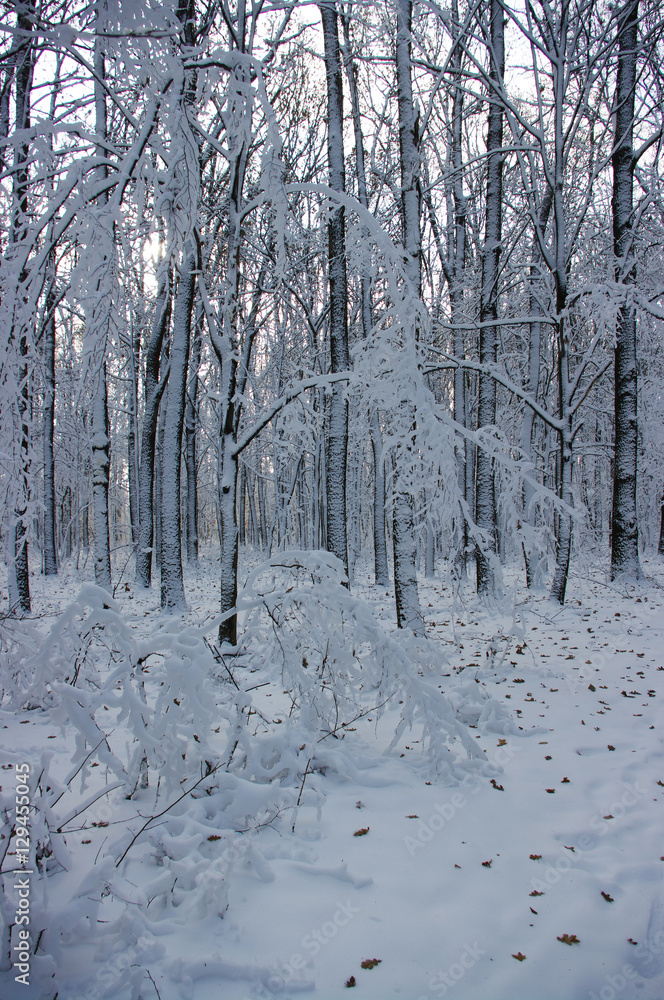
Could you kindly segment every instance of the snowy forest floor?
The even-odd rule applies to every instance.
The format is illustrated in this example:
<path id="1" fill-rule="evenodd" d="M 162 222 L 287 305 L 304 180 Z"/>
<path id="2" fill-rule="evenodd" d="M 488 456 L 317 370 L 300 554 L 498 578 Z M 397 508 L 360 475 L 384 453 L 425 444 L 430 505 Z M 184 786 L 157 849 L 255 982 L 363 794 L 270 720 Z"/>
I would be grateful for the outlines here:
<path id="1" fill-rule="evenodd" d="M 109 950 L 103 939 L 69 943 L 58 956 L 61 1000 L 150 999 L 243 1000 L 300 995 L 336 1000 L 349 995 L 368 1000 L 429 1000 L 449 994 L 457 1000 L 635 1000 L 660 1000 L 664 995 L 664 725 L 658 705 L 664 695 L 664 563 L 645 561 L 647 580 L 631 590 L 588 579 L 573 578 L 564 609 L 517 586 L 515 570 L 512 597 L 490 610 L 467 593 L 464 604 L 446 577 L 421 581 L 420 595 L 432 642 L 440 643 L 449 664 L 437 683 L 448 693 L 462 680 L 474 680 L 508 708 L 517 727 L 514 733 L 470 732 L 497 769 L 495 778 L 471 776 L 454 786 L 430 780 L 416 729 L 384 755 L 399 716 L 395 705 L 378 720 L 370 713 L 337 743 L 357 770 L 308 774 L 307 787 L 324 795 L 323 809 L 300 807 L 293 832 L 290 820 L 258 830 L 254 839 L 266 864 L 262 874 L 244 858 L 235 865 L 226 913 L 178 928 L 166 921 L 162 934 L 139 948 L 121 940 Z M 47 748 L 61 776 L 71 767 L 73 736 L 42 711 L 0 712 L 3 765 L 22 759 L 34 763 Z M 81 818 L 81 829 L 66 837 L 72 868 L 51 875 L 50 905 L 57 907 L 60 884 L 79 882 L 103 847 L 108 831 Z M 66 567 L 59 578 L 32 577 L 34 627 L 45 631 L 88 575 Z M 217 563 L 203 559 L 199 570 L 185 574 L 189 610 L 183 621 L 215 617 Z M 160 618 L 158 587 L 145 594 L 130 582 L 115 593 L 126 622 L 138 635 L 154 627 Z M 393 627 L 393 593 L 368 586 L 368 573 L 353 586 L 390 631 Z M 2 1000 L 54 998 L 46 983 L 16 987 L 12 973 L 3 971 Z M 275 720 L 284 709 L 281 687 L 270 682 L 255 697 Z M 142 970 L 133 994 L 123 971 L 132 966 Z M 139 864 L 130 877 L 140 882 Z"/>

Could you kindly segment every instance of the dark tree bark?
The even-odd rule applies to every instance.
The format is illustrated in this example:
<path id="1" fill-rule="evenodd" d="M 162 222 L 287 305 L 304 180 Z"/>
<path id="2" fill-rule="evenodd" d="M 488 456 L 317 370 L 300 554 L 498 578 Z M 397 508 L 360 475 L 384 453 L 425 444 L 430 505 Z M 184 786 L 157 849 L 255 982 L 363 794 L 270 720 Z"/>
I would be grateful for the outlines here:
<path id="1" fill-rule="evenodd" d="M 348 422 L 348 405 L 342 384 L 335 384 L 332 389 L 329 414 L 329 435 L 326 448 L 327 549 L 339 558 L 348 574 L 347 518 L 346 513 Z M 345 190 L 345 173 L 343 139 L 343 93 L 336 7 L 333 1 L 319 6 L 323 28 L 327 87 L 329 184 L 333 190 L 343 194 Z M 332 373 L 347 371 L 350 366 L 348 347 L 346 251 L 345 244 L 345 209 L 342 205 L 331 210 L 328 225 L 328 257 L 330 296 L 330 369 Z"/>
<path id="2" fill-rule="evenodd" d="M 10 333 L 10 339 L 17 342 L 19 356 L 17 405 L 19 431 L 17 471 L 13 522 L 10 531 L 13 536 L 9 543 L 13 564 L 10 568 L 10 604 L 16 603 L 23 614 L 31 611 L 27 531 L 28 507 L 30 499 L 30 452 L 29 429 L 30 371 L 27 359 L 29 354 L 28 333 L 23 287 L 28 277 L 24 269 L 19 276 L 19 286 L 16 321 Z M 26 130 L 30 127 L 30 108 L 34 68 L 34 50 L 32 37 L 35 0 L 28 0 L 17 13 L 18 37 L 25 39 L 18 47 L 14 63 L 15 79 L 15 122 L 17 131 Z M 13 208 L 10 241 L 17 249 L 26 236 L 29 205 L 29 147 L 27 142 L 18 144 L 15 150 L 12 192 L 13 196 Z M 5 83 L 8 102 L 10 82 L 9 76 Z M 7 124 L 2 120 L 1 124 L 4 129 Z"/>
<path id="3" fill-rule="evenodd" d="M 641 575 L 638 547 L 638 519 L 636 495 L 637 477 L 637 370 L 636 315 L 635 308 L 626 301 L 621 306 L 617 322 L 615 357 L 615 446 L 612 517 L 611 579 L 621 576 L 637 580 Z M 616 280 L 628 288 L 636 282 L 636 270 L 632 246 L 633 236 L 633 178 L 635 163 L 633 140 L 638 34 L 638 0 L 628 0 L 617 12 L 619 54 L 615 98 L 615 133 L 612 159 L 613 173 L 613 192 L 612 199 L 614 250 L 616 261 Z"/>
<path id="4" fill-rule="evenodd" d="M 494 368 L 497 361 L 498 290 L 502 229 L 503 107 L 493 85 L 489 92 L 489 111 L 487 141 L 487 172 L 485 236 L 482 258 L 480 317 L 480 364 Z M 494 556 L 496 552 L 496 513 L 495 484 L 492 457 L 481 447 L 477 453 L 476 470 L 476 523 L 483 536 L 483 542 L 476 550 L 477 592 L 484 595 L 493 594 L 495 587 Z M 496 88 L 504 75 L 504 15 L 501 0 L 490 0 L 490 79 Z M 496 383 L 490 375 L 482 374 L 480 378 L 478 414 L 479 428 L 496 425 Z"/>
<path id="5" fill-rule="evenodd" d="M 43 424 L 44 442 L 44 525 L 43 547 L 44 569 L 45 575 L 57 575 L 56 508 L 55 484 L 54 449 L 55 401 L 55 357 L 56 335 L 55 308 L 56 303 L 54 254 L 52 252 L 49 259 L 48 289 L 45 306 L 45 320 L 43 334 L 43 352 L 45 391 Z"/>
<path id="6" fill-rule="evenodd" d="M 173 311 L 173 326 L 170 353 L 170 366 L 165 407 L 161 500 L 162 532 L 161 573 L 161 607 L 167 610 L 182 609 L 186 606 L 184 590 L 181 545 L 181 520 L 180 503 L 181 459 L 191 324 L 196 278 L 199 267 L 198 254 L 192 237 L 186 242 L 182 257 L 182 269 L 178 280 Z"/>
<path id="7" fill-rule="evenodd" d="M 532 261 L 529 271 L 529 309 L 531 317 L 542 315 L 545 284 L 543 277 L 543 263 L 539 239 L 536 234 L 532 243 Z M 530 322 L 529 335 L 528 374 L 525 389 L 534 401 L 538 399 L 542 345 L 542 323 L 538 320 Z M 541 570 L 539 557 L 528 540 L 524 539 L 522 544 L 526 571 L 526 581 L 529 588 L 540 585 Z M 521 431 L 521 450 L 526 461 L 532 462 L 532 442 L 535 413 L 531 406 L 526 406 Z M 535 490 L 531 483 L 525 482 L 523 492 L 523 501 L 522 522 L 534 528 L 534 512 L 532 508 Z M 552 203 L 552 192 L 548 189 L 542 202 L 539 217 L 539 230 L 542 238 L 545 234 Z"/>
<path id="8" fill-rule="evenodd" d="M 168 383 L 165 401 L 161 493 L 161 607 L 166 610 L 184 609 L 186 605 L 183 578 L 181 508 L 180 504 L 181 462 L 193 306 L 197 276 L 200 269 L 200 249 L 194 232 L 190 229 L 186 236 L 182 250 L 179 276 L 175 296 L 170 350 Z M 185 75 L 181 94 L 182 132 L 180 138 L 183 143 L 198 144 L 187 118 L 188 113 L 193 112 L 196 89 L 196 73 L 189 70 Z M 195 0 L 179 0 L 177 15 L 182 27 L 182 54 L 193 47 L 195 40 Z M 185 180 L 188 185 L 194 184 L 194 178 L 189 173 Z M 197 165 L 200 180 L 200 154 Z M 190 226 L 194 224 L 193 219 L 187 219 Z"/>
<path id="9" fill-rule="evenodd" d="M 156 439 L 160 400 L 166 385 L 167 374 L 160 380 L 160 361 L 164 340 L 169 327 L 171 298 L 168 275 L 162 277 L 157 297 L 151 334 L 146 353 L 144 384 L 145 405 L 141 439 L 139 469 L 139 537 L 136 555 L 136 580 L 147 589 L 151 584 L 154 528 L 154 494 L 156 455 Z"/>

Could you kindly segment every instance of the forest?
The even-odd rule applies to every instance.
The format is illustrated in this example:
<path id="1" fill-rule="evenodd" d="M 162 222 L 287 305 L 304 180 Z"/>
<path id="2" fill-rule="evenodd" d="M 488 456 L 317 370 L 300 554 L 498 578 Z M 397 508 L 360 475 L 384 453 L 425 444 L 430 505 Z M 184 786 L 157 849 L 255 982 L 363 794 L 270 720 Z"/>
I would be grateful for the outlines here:
<path id="1" fill-rule="evenodd" d="M 0 795 L 0 976 L 8 999 L 165 1000 L 254 1000 L 304 991 L 329 1000 L 357 987 L 364 996 L 504 1000 L 660 999 L 664 985 L 664 900 L 658 834 L 664 754 L 655 712 L 664 614 L 664 13 L 650 0 L 123 0 L 1 0 L 0 38 L 0 727 L 4 733 Z M 503 926 L 490 924 L 498 900 L 506 901 Z M 403 946 L 400 907 L 413 939 Z M 445 883 L 428 885 L 442 863 Z"/>

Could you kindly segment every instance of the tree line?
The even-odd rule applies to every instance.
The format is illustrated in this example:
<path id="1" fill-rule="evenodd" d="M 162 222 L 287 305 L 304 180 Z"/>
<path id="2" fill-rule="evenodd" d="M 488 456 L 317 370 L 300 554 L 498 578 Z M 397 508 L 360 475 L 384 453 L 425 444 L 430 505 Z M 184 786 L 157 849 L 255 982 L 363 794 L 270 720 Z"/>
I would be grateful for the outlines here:
<path id="1" fill-rule="evenodd" d="M 51 576 L 67 558 L 93 558 L 96 583 L 108 589 L 131 576 L 145 588 L 158 568 L 163 609 L 185 607 L 183 561 L 197 562 L 200 538 L 220 548 L 220 641 L 237 642 L 238 547 L 326 549 L 340 559 L 350 582 L 362 552 L 371 556 L 377 585 L 394 578 L 397 624 L 422 633 L 417 571 L 433 575 L 437 560 L 447 559 L 459 580 L 468 574 L 484 597 L 500 592 L 505 561 L 520 559 L 529 586 L 541 586 L 549 573 L 551 598 L 564 603 L 572 555 L 630 580 L 641 576 L 639 545 L 664 551 L 662 432 L 662 238 L 664 234 L 662 20 L 658 5 L 642 0 L 528 0 L 510 7 L 499 0 L 284 3 L 159 0 L 141 6 L 116 0 L 4 3 L 0 60 L 0 439 L 0 476 L 10 609 L 30 611 L 30 565 Z"/>

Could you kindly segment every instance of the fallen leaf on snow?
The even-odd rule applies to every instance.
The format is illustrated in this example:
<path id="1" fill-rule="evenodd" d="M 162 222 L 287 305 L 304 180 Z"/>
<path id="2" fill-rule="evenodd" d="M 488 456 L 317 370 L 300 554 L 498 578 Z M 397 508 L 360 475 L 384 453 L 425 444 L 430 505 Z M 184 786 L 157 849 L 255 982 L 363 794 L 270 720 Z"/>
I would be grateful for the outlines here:
<path id="1" fill-rule="evenodd" d="M 558 936 L 557 939 L 561 942 L 571 946 L 572 945 L 580 942 L 575 934 L 570 935 L 566 933 L 561 936 Z"/>

